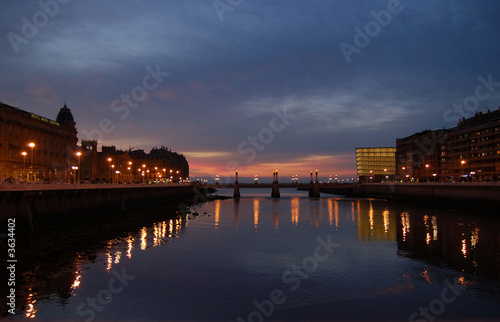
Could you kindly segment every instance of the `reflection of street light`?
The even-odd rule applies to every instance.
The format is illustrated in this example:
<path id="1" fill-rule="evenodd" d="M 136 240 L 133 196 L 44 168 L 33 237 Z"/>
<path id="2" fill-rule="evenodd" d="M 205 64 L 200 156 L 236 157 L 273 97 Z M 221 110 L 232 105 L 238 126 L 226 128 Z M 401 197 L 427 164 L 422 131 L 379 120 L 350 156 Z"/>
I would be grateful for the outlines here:
<path id="1" fill-rule="evenodd" d="M 26 159 L 27 152 L 23 151 L 24 152 L 21 152 L 22 157 L 23 155 L 23 172 L 27 171 L 26 170 L 26 165 L 25 167 Z"/>
<path id="2" fill-rule="evenodd" d="M 33 170 L 33 159 L 35 143 L 32 142 L 27 145 L 30 147 L 31 147 L 31 157 L 30 174 L 31 174 Z M 34 179 L 33 176 L 32 179 Z"/>
<path id="3" fill-rule="evenodd" d="M 81 171 L 80 166 L 81 154 L 83 153 L 79 152 L 76 152 L 76 156 L 78 157 L 78 183 L 80 183 L 81 175 L 80 176 Z"/>

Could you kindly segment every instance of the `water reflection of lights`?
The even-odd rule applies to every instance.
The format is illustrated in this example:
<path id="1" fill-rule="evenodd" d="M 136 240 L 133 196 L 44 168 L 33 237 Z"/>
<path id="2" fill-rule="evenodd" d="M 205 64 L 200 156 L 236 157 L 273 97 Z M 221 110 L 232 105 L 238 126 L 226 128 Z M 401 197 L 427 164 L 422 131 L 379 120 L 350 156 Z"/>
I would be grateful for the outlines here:
<path id="1" fill-rule="evenodd" d="M 291 201 L 291 216 L 292 224 L 296 226 L 298 224 L 299 214 L 299 198 L 292 198 Z"/>
<path id="2" fill-rule="evenodd" d="M 214 218 L 215 216 L 214 222 L 215 220 L 214 226 L 215 224 L 215 230 L 217 230 L 219 225 L 220 211 L 220 205 L 221 203 L 219 199 L 215 200 L 215 213 Z"/>
<path id="3" fill-rule="evenodd" d="M 335 200 L 334 203 L 334 209 L 335 223 L 335 227 L 338 228 L 339 226 L 339 205 L 337 200 Z"/>
<path id="4" fill-rule="evenodd" d="M 140 232 L 141 250 L 145 250 L 147 247 L 147 228 L 145 227 L 143 227 Z"/>
<path id="5" fill-rule="evenodd" d="M 435 284 L 431 281 L 429 271 L 427 268 L 419 275 L 422 276 L 428 283 L 433 284 Z"/>
<path id="6" fill-rule="evenodd" d="M 111 270 L 113 263 L 113 258 L 111 254 L 112 253 L 107 253 L 107 268 L 106 268 L 108 271 Z"/>
<path id="7" fill-rule="evenodd" d="M 170 220 L 168 226 L 169 237 L 172 238 L 173 236 L 174 227 L 174 223 L 173 220 Z"/>
<path id="8" fill-rule="evenodd" d="M 253 203 L 254 221 L 254 226 L 256 230 L 258 228 L 259 214 L 259 200 L 255 199 Z"/>
<path id="9" fill-rule="evenodd" d="M 273 202 L 273 209 L 274 207 L 273 214 L 273 225 L 276 232 L 277 232 L 279 224 L 279 201 L 275 200 Z"/>
<path id="10" fill-rule="evenodd" d="M 34 304 L 37 302 L 35 301 L 37 300 L 33 299 L 33 295 L 34 294 L 30 293 L 27 298 L 27 308 L 25 312 L 25 317 L 28 318 L 35 318 L 38 311 L 35 307 Z"/>
<path id="11" fill-rule="evenodd" d="M 328 207 L 329 221 L 330 226 L 333 226 L 333 201 L 332 199 L 328 199 L 327 203 Z"/>
<path id="12" fill-rule="evenodd" d="M 116 251 L 114 255 L 115 255 L 114 264 L 119 264 L 122 252 L 120 251 Z"/>
<path id="13" fill-rule="evenodd" d="M 127 257 L 130 258 L 132 257 L 132 253 L 133 245 L 134 238 L 131 236 L 130 235 L 127 239 L 127 245 L 128 243 L 127 252 Z"/>
<path id="14" fill-rule="evenodd" d="M 468 257 L 467 256 L 467 241 L 466 239 L 462 239 L 461 244 L 462 242 L 462 246 L 461 251 L 463 255 L 464 258 Z"/>
<path id="15" fill-rule="evenodd" d="M 389 228 L 389 210 L 387 209 L 386 208 L 383 212 L 383 218 L 384 230 L 385 234 L 388 234 Z"/>
<path id="16" fill-rule="evenodd" d="M 475 228 L 472 232 L 471 230 L 471 249 L 474 249 L 479 241 L 479 228 Z"/>
<path id="17" fill-rule="evenodd" d="M 315 202 L 317 203 L 311 203 L 310 206 L 311 224 L 311 226 L 319 227 L 319 203 Z"/>
<path id="18" fill-rule="evenodd" d="M 429 219 L 428 215 L 424 215 L 423 220 L 424 220 L 424 224 L 426 228 L 426 244 L 429 245 L 431 240 L 430 228 L 429 223 Z"/>
<path id="19" fill-rule="evenodd" d="M 406 237 L 409 232 L 410 234 L 410 214 L 406 212 L 404 212 L 400 215 L 402 227 L 402 233 L 403 241 L 406 241 Z"/>
<path id="20" fill-rule="evenodd" d="M 372 203 L 370 201 L 369 212 L 369 218 L 370 230 L 373 230 L 374 226 L 374 218 L 373 220 L 374 211 Z"/>
<path id="21" fill-rule="evenodd" d="M 71 287 L 72 291 L 73 290 L 77 289 L 80 285 L 81 281 L 80 282 L 81 278 L 81 274 L 77 271 L 75 274 L 75 279 Z"/>

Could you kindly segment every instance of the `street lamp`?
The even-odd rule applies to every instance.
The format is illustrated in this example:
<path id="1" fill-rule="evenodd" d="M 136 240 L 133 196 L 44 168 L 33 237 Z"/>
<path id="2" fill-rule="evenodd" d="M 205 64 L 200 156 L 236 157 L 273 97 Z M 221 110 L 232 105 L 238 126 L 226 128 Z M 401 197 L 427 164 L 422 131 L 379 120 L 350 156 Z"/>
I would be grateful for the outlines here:
<path id="1" fill-rule="evenodd" d="M 74 170 L 74 184 L 76 184 L 76 172 L 79 168 L 76 166 L 72 166 L 71 169 Z"/>
<path id="2" fill-rule="evenodd" d="M 80 183 L 81 175 L 80 176 L 81 171 L 80 162 L 82 153 L 79 151 L 75 153 L 78 158 L 78 183 Z"/>
<path id="3" fill-rule="evenodd" d="M 108 184 L 111 179 L 111 164 L 112 158 L 108 158 L 107 160 L 109 164 L 108 180 Z"/>
<path id="4" fill-rule="evenodd" d="M 462 167 L 461 168 L 461 174 L 463 175 L 464 166 L 466 163 L 465 159 L 464 161 L 463 159 L 461 162 Z"/>
<path id="5" fill-rule="evenodd" d="M 132 163 L 133 165 L 132 161 L 129 161 L 128 163 L 129 167 L 127 168 L 129 171 L 129 183 L 132 183 Z"/>
<path id="6" fill-rule="evenodd" d="M 26 159 L 27 152 L 23 151 L 24 152 L 21 152 L 22 157 L 23 155 L 23 174 L 26 170 L 26 165 L 25 167 Z"/>
<path id="7" fill-rule="evenodd" d="M 115 166 L 116 165 L 112 164 L 110 169 L 110 173 L 112 168 L 114 171 Z M 111 184 L 113 184 L 113 177 L 111 177 Z"/>
<path id="8" fill-rule="evenodd" d="M 31 147 L 31 159 L 30 172 L 30 176 L 33 170 L 33 158 L 35 143 L 32 142 L 27 145 L 30 147 Z"/>

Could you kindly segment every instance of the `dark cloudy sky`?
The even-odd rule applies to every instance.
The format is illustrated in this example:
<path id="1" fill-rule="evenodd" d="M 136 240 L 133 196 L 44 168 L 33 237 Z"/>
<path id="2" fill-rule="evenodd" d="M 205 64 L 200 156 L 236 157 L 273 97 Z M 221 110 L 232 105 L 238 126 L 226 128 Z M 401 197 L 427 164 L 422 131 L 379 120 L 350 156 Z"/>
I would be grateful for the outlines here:
<path id="1" fill-rule="evenodd" d="M 0 22 L 0 101 L 54 119 L 66 100 L 75 118 L 80 139 L 99 139 L 99 145 L 114 145 L 125 150 L 131 147 L 144 149 L 164 145 L 185 155 L 190 163 L 192 178 L 226 176 L 237 167 L 242 176 L 269 176 L 275 168 L 286 178 L 293 174 L 306 178 L 310 170 L 319 169 L 323 179 L 334 173 L 345 178 L 356 177 L 354 148 L 369 146 L 395 146 L 395 139 L 423 130 L 454 126 L 459 116 L 471 116 L 476 111 L 499 108 L 500 102 L 500 2 L 496 0 L 471 1 L 467 0 L 434 1 L 389 0 L 379 1 L 259 0 L 93 1 L 61 0 L 21 1 L 1 1 Z"/>

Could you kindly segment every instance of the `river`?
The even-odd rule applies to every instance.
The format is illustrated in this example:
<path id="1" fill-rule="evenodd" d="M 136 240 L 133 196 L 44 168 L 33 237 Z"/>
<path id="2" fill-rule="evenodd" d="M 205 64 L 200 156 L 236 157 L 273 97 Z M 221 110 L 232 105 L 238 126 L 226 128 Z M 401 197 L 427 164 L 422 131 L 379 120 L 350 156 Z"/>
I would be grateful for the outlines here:
<path id="1" fill-rule="evenodd" d="M 107 247 L 98 251 L 96 257 L 86 258 L 75 254 L 76 269 L 69 275 L 68 287 L 42 298 L 34 294 L 28 296 L 25 310 L 6 319 L 13 320 L 21 319 L 79 321 L 191 321 L 200 320 L 223 321 L 413 321 L 500 320 L 500 219 L 495 213 L 478 210 L 447 209 L 434 206 L 399 203 L 383 200 L 360 199 L 321 194 L 320 198 L 310 199 L 305 192 L 282 188 L 280 199 L 271 199 L 269 189 L 241 189 L 241 198 L 213 201 L 193 206 L 189 216 L 159 222 L 125 238 L 110 240 Z M 233 191 L 221 190 L 217 194 L 230 196 Z"/>

